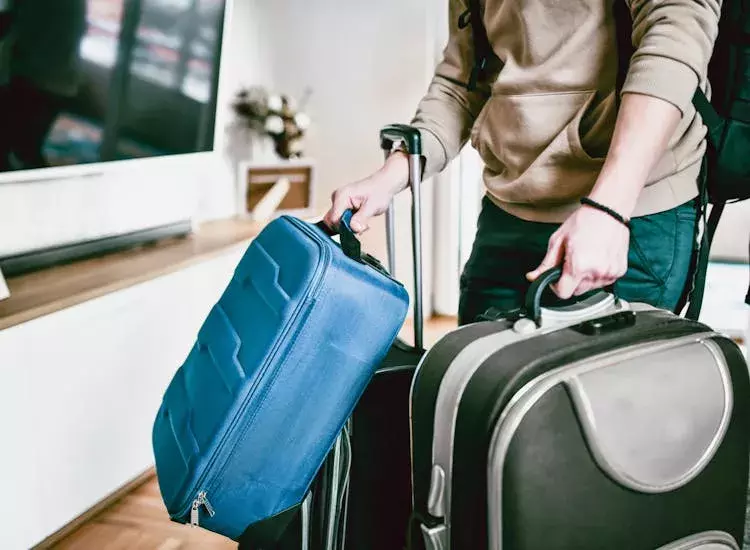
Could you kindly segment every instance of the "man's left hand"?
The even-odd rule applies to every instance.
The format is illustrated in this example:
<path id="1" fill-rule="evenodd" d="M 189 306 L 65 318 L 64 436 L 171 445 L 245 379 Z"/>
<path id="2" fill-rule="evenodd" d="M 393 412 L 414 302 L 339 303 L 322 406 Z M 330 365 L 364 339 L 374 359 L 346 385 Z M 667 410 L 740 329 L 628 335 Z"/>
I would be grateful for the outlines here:
<path id="1" fill-rule="evenodd" d="M 591 290 L 611 285 L 626 273 L 628 264 L 629 232 L 627 227 L 607 214 L 588 206 L 582 206 L 551 236 L 546 256 L 535 270 L 527 274 L 527 278 L 532 281 L 544 272 L 557 266 L 562 266 L 563 270 L 561 277 L 551 288 L 562 300 L 583 294 Z"/>

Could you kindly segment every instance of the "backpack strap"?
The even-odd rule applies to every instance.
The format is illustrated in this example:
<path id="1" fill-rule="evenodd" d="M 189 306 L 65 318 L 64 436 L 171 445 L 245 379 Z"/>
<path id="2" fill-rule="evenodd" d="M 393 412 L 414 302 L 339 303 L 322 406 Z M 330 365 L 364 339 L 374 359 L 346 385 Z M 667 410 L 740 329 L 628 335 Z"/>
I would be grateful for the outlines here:
<path id="1" fill-rule="evenodd" d="M 487 65 L 488 59 L 492 50 L 483 20 L 481 4 L 480 0 L 469 0 L 469 5 L 467 10 L 461 17 L 459 26 L 464 27 L 470 22 L 474 49 L 474 66 L 472 70 L 468 86 L 469 91 L 475 91 L 479 78 L 483 76 Z M 467 13 L 469 20 L 466 19 Z"/>
<path id="2" fill-rule="evenodd" d="M 725 121 L 718 113 L 714 107 L 710 102 L 702 90 L 698 87 L 695 92 L 692 101 L 703 122 L 706 126 L 708 130 L 708 137 L 714 147 L 720 146 L 721 139 L 725 126 Z"/>
<path id="3" fill-rule="evenodd" d="M 613 14 L 615 25 L 617 46 L 618 68 L 616 78 L 616 101 L 618 108 L 621 100 L 621 92 L 624 86 L 625 81 L 634 49 L 632 42 L 632 30 L 633 22 L 629 7 L 625 0 L 614 0 L 613 9 Z"/>
<path id="4" fill-rule="evenodd" d="M 687 304 L 688 308 L 684 315 L 686 319 L 698 321 L 703 302 L 711 245 L 722 214 L 724 209 L 724 203 L 712 204 L 710 216 L 706 216 L 708 208 L 707 173 L 706 160 L 704 159 L 702 164 L 699 182 L 699 194 L 698 215 L 693 254 L 683 294 L 675 310 L 676 314 L 681 312 Z M 698 235 L 701 220 L 703 229 L 699 239 Z"/>

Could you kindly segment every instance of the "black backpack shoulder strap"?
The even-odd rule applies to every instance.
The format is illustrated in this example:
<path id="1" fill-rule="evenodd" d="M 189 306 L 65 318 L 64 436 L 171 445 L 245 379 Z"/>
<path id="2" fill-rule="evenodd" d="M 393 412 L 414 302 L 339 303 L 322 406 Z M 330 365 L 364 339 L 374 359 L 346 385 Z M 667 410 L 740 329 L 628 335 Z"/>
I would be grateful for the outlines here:
<path id="1" fill-rule="evenodd" d="M 483 20 L 483 16 L 481 0 L 469 0 L 468 9 L 464 15 L 468 14 L 470 25 L 471 23 L 474 51 L 474 65 L 468 85 L 468 89 L 472 91 L 476 90 L 477 83 L 486 68 L 488 60 L 492 50 Z M 461 20 L 466 20 L 463 15 Z"/>
<path id="2" fill-rule="evenodd" d="M 720 116 L 699 86 L 695 92 L 692 101 L 703 122 L 706 126 L 708 131 L 708 138 L 715 147 L 719 146 L 725 125 L 725 120 Z"/>
<path id="3" fill-rule="evenodd" d="M 632 30 L 633 22 L 629 7 L 625 0 L 613 0 L 613 15 L 615 27 L 617 46 L 618 68 L 616 82 L 616 100 L 619 107 L 620 95 L 624 85 L 631 58 L 634 51 L 632 40 Z"/>

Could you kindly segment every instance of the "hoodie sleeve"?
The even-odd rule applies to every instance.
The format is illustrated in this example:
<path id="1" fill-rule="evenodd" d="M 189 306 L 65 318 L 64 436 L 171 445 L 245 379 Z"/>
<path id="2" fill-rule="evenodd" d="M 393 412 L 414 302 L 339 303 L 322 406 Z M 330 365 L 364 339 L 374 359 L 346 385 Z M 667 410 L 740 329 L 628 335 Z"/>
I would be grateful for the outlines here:
<path id="1" fill-rule="evenodd" d="M 684 114 L 690 106 L 696 87 L 703 83 L 718 31 L 722 0 L 627 0 L 633 19 L 632 40 L 635 49 L 622 92 L 638 93 L 657 97 L 673 104 Z"/>
<path id="2" fill-rule="evenodd" d="M 424 168 L 424 177 L 428 178 L 442 171 L 452 159 L 456 157 L 468 140 L 473 123 L 489 97 L 490 84 L 499 71 L 498 62 L 494 57 L 489 60 L 485 79 L 479 82 L 475 91 L 469 91 L 467 86 L 474 64 L 474 52 L 471 24 L 462 28 L 459 21 L 468 8 L 464 0 L 450 0 L 449 9 L 449 38 L 426 93 L 419 103 L 411 123 L 421 131 L 423 144 Z"/>

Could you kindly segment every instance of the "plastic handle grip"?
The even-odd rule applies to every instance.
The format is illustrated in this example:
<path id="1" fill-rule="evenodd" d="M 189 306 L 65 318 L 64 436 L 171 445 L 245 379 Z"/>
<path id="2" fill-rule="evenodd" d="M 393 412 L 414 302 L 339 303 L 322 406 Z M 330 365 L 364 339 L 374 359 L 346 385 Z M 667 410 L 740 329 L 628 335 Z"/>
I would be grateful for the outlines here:
<path id="1" fill-rule="evenodd" d="M 421 134 L 419 130 L 412 126 L 401 124 L 392 124 L 382 128 L 380 132 L 381 148 L 386 151 L 390 151 L 395 142 L 402 142 L 408 154 L 413 155 L 422 155 L 421 138 Z"/>
<path id="2" fill-rule="evenodd" d="M 541 303 L 544 292 L 550 285 L 558 281 L 561 277 L 563 271 L 562 267 L 557 266 L 543 273 L 529 286 L 526 294 L 524 306 L 525 316 L 532 320 L 539 327 L 541 327 L 543 314 Z M 582 300 L 580 303 L 584 309 L 569 313 L 560 313 L 559 308 L 553 307 L 548 311 L 557 311 L 557 315 L 570 316 L 570 319 L 598 311 L 602 307 L 596 302 L 586 305 Z M 617 297 L 614 291 L 614 285 L 610 285 L 599 290 L 604 296 L 611 295 L 614 300 L 613 304 L 618 307 L 623 303 Z"/>
<path id="3" fill-rule="evenodd" d="M 562 267 L 555 267 L 543 273 L 530 285 L 526 294 L 525 303 L 525 310 L 528 317 L 535 322 L 537 326 L 541 326 L 541 300 L 544 292 L 550 285 L 559 280 L 562 274 Z"/>
<path id="4" fill-rule="evenodd" d="M 344 253 L 351 259 L 358 260 L 362 259 L 361 244 L 352 228 L 350 224 L 353 213 L 352 209 L 348 209 L 343 213 L 338 231 L 330 229 L 322 220 L 314 224 L 320 229 L 329 236 L 335 236 L 337 233 L 340 237 L 341 247 Z"/>

